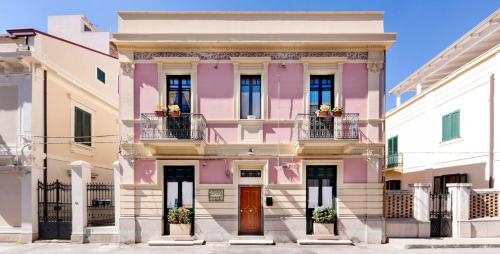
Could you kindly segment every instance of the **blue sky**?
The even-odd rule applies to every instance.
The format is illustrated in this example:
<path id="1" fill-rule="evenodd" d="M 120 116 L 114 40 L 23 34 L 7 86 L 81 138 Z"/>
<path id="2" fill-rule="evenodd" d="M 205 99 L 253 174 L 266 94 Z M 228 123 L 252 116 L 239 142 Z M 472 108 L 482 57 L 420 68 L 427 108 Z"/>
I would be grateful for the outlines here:
<path id="1" fill-rule="evenodd" d="M 398 36 L 396 44 L 389 50 L 387 58 L 387 90 L 394 86 L 477 24 L 500 7 L 500 0 L 376 0 L 230 0 L 121 0 L 23 0 L 2 0 L 0 8 L 0 34 L 9 28 L 33 27 L 45 31 L 47 23 L 47 16 L 52 15 L 75 14 L 84 14 L 102 30 L 116 31 L 117 20 L 116 13 L 120 11 L 385 11 L 385 31 L 390 32 L 396 32 Z M 395 98 L 388 96 L 387 107 L 389 109 L 395 106 Z"/>

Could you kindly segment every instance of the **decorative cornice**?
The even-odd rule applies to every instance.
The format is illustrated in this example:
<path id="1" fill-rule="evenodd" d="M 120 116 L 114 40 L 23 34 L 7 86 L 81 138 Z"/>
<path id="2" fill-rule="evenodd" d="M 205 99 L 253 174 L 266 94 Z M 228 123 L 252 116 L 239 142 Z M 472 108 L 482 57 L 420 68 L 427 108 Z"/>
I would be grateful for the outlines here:
<path id="1" fill-rule="evenodd" d="M 254 57 L 268 57 L 272 60 L 299 60 L 305 57 L 328 57 L 345 58 L 351 60 L 368 60 L 368 52 L 134 52 L 134 60 L 152 60 L 159 57 L 197 57 L 201 60 L 231 60 L 231 58 Z"/>
<path id="2" fill-rule="evenodd" d="M 371 72 L 379 72 L 383 69 L 384 65 L 383 63 L 379 62 L 368 62 L 366 66 L 367 66 L 367 69 Z"/>
<path id="3" fill-rule="evenodd" d="M 123 73 L 127 74 L 131 74 L 133 72 L 134 68 L 134 64 L 129 62 L 120 62 L 120 66 L 123 71 Z"/>

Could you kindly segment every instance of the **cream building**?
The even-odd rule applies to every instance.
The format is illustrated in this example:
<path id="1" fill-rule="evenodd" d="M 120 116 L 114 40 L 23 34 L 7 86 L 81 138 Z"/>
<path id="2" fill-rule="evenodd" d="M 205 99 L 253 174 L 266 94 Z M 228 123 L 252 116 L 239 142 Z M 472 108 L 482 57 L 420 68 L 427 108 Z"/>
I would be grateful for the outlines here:
<path id="1" fill-rule="evenodd" d="M 463 182 L 472 183 L 473 188 L 500 188 L 500 128 L 500 99 L 498 89 L 498 82 L 500 75 L 500 10 L 498 10 L 391 90 L 391 94 L 397 97 L 397 106 L 386 114 L 387 160 L 385 172 L 386 188 L 391 189 L 406 188 L 413 183 L 430 183 L 435 192 L 446 192 L 445 184 Z M 414 97 L 401 104 L 401 96 L 406 93 L 414 93 Z"/>
<path id="2" fill-rule="evenodd" d="M 45 168 L 48 184 L 56 180 L 66 184 L 70 183 L 70 162 L 80 160 L 88 162 L 92 167 L 93 181 L 112 182 L 112 163 L 117 159 L 118 145 L 117 131 L 118 105 L 118 68 L 116 58 L 109 54 L 109 37 L 109 33 L 96 32 L 95 27 L 83 16 L 49 17 L 49 33 L 31 29 L 16 29 L 8 30 L 9 35 L 0 36 L 0 117 L 2 124 L 0 128 L 0 205 L 0 241 L 19 241 L 28 242 L 40 238 L 48 238 L 49 233 L 39 230 L 38 223 L 41 212 L 38 203 L 37 190 L 39 181 L 43 181 Z M 61 212 L 68 212 L 71 220 L 71 210 L 63 207 Z M 60 238 L 66 238 L 66 232 L 59 232 Z"/>

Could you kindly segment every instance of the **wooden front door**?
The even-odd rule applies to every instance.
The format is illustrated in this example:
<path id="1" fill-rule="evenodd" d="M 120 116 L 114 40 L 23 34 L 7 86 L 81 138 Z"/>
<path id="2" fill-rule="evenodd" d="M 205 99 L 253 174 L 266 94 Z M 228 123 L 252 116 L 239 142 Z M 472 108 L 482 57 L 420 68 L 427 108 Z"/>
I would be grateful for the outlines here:
<path id="1" fill-rule="evenodd" d="M 262 220 L 261 191 L 261 187 L 240 187 L 240 199 L 239 228 L 239 234 L 262 234 Z"/>

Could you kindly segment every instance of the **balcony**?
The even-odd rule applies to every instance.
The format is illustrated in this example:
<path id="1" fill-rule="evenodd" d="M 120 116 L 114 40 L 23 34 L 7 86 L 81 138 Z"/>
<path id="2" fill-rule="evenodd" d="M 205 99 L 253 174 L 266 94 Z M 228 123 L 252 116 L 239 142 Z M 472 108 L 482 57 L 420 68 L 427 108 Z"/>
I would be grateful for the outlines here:
<path id="1" fill-rule="evenodd" d="M 297 146 L 297 154 L 306 154 L 310 153 L 317 154 L 326 153 L 328 154 L 348 152 L 348 148 L 359 143 L 359 114 L 355 113 L 349 113 L 338 117 L 334 116 L 325 118 L 319 117 L 315 114 L 298 114 L 295 120 L 294 133 Z"/>
<path id="2" fill-rule="evenodd" d="M 396 154 L 391 154 L 387 156 L 386 157 L 385 167 L 384 171 L 387 172 L 392 171 L 402 173 L 403 165 L 403 154 L 401 153 L 394 153 Z"/>
<path id="3" fill-rule="evenodd" d="M 143 113 L 141 116 L 141 134 L 140 138 L 143 143 L 153 148 L 152 152 L 157 155 L 164 154 L 202 154 L 205 146 L 206 126 L 206 121 L 203 115 L 201 114 L 182 113 L 179 117 L 174 117 L 170 116 L 162 117 L 157 116 L 153 113 Z"/>

